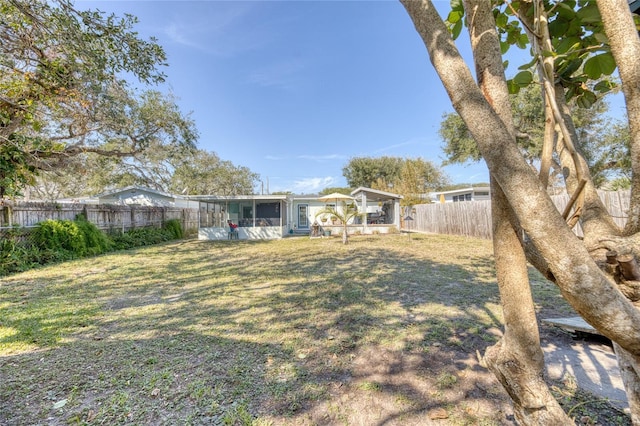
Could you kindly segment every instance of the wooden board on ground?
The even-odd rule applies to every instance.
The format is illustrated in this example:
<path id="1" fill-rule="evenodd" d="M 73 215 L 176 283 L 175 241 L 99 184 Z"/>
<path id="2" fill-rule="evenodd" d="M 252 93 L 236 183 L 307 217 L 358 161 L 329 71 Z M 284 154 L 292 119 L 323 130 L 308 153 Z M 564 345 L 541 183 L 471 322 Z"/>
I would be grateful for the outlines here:
<path id="1" fill-rule="evenodd" d="M 579 332 L 593 334 L 598 335 L 602 335 L 597 330 L 585 321 L 580 317 L 567 317 L 563 318 L 559 318 L 543 319 L 542 322 L 551 325 L 555 326 L 574 332 Z"/>

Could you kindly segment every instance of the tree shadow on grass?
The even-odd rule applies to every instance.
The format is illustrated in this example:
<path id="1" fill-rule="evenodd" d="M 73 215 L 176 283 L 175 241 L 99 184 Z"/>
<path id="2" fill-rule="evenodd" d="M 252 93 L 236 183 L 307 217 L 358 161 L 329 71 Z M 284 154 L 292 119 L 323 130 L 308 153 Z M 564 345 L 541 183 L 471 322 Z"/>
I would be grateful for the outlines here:
<path id="1" fill-rule="evenodd" d="M 0 391 L 0 411 L 6 424 L 37 422 L 58 423 L 92 420 L 114 424 L 133 422 L 145 424 L 248 424 L 252 418 L 275 424 L 429 424 L 432 418 L 447 418 L 456 422 L 511 424 L 508 399 L 490 373 L 479 367 L 474 355 L 496 340 L 495 331 L 501 324 L 490 253 L 454 246 L 452 260 L 429 254 L 418 236 L 409 246 L 398 238 L 358 237 L 345 247 L 336 240 L 263 242 L 191 242 L 130 251 L 126 257 L 106 256 L 68 266 L 68 275 L 58 273 L 52 284 L 63 296 L 86 301 L 96 311 L 86 315 L 86 325 L 62 330 L 57 337 L 37 343 L 43 350 L 5 357 L 0 373 L 18 392 Z M 30 342 L 25 323 L 64 324 L 60 299 L 39 299 L 39 309 L 25 310 L 23 317 L 8 320 L 17 332 L 0 343 Z M 7 291 L 3 297 L 18 297 L 19 277 L 12 282 L 17 292 Z M 63 407 L 53 409 L 54 404 L 67 400 Z M 98 273 L 83 273 L 92 268 Z"/>

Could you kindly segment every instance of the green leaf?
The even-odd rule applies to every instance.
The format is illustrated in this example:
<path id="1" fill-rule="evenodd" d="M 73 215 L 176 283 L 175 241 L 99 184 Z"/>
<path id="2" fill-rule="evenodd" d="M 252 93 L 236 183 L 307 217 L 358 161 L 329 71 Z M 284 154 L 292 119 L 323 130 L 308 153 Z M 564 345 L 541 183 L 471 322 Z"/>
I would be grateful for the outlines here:
<path id="1" fill-rule="evenodd" d="M 581 96 L 579 96 L 576 100 L 576 102 L 580 108 L 589 108 L 597 101 L 597 97 L 596 96 L 593 92 L 589 91 L 584 91 Z"/>
<path id="2" fill-rule="evenodd" d="M 567 30 L 565 36 L 570 37 L 582 37 L 584 32 L 582 24 L 584 23 L 580 20 L 578 19 L 574 19 L 570 21 L 570 23 L 569 27 Z M 563 35 L 558 35 L 559 37 Z"/>
<path id="3" fill-rule="evenodd" d="M 513 79 L 514 83 L 520 86 L 525 86 L 529 84 L 533 81 L 533 76 L 531 72 L 529 71 L 520 71 Z"/>
<path id="4" fill-rule="evenodd" d="M 580 58 L 570 61 L 563 60 L 558 62 L 556 65 L 558 74 L 566 78 L 571 77 L 581 66 L 583 62 Z"/>
<path id="5" fill-rule="evenodd" d="M 455 23 L 451 31 L 453 39 L 457 39 L 461 32 L 463 24 L 463 20 L 459 20 L 459 21 Z"/>
<path id="6" fill-rule="evenodd" d="M 503 54 L 503 55 L 509 50 L 510 46 L 510 45 L 508 42 L 504 41 L 500 41 L 500 46 L 501 54 Z"/>
<path id="7" fill-rule="evenodd" d="M 537 62 L 537 58 L 534 57 L 531 61 L 523 65 L 518 68 L 520 70 L 528 70 L 534 66 Z"/>
<path id="8" fill-rule="evenodd" d="M 565 94 L 565 98 L 567 102 L 576 96 L 577 88 L 577 86 L 575 85 L 569 85 L 566 90 Z"/>
<path id="9" fill-rule="evenodd" d="M 609 42 L 609 40 L 607 36 L 603 33 L 597 32 L 598 33 L 594 33 L 593 36 L 597 42 L 604 44 L 608 44 Z"/>
<path id="10" fill-rule="evenodd" d="M 586 61 L 584 67 L 584 71 L 587 76 L 591 79 L 595 80 L 599 79 L 603 75 L 609 75 L 613 73 L 616 67 L 615 60 L 610 52 L 606 52 L 601 54 L 593 56 Z"/>
<path id="11" fill-rule="evenodd" d="M 526 33 L 521 33 L 523 34 L 520 34 L 516 41 L 516 44 L 519 48 L 524 49 L 526 48 L 529 41 L 528 37 Z"/>
<path id="12" fill-rule="evenodd" d="M 553 36 L 561 35 L 559 36 L 565 35 L 569 27 L 569 22 L 565 19 L 559 18 L 549 23 L 548 27 L 549 33 Z"/>
<path id="13" fill-rule="evenodd" d="M 513 94 L 513 95 L 517 94 L 520 90 L 520 86 L 516 83 L 515 83 L 513 79 L 509 79 L 511 80 L 507 80 L 507 85 L 509 94 Z"/>
<path id="14" fill-rule="evenodd" d="M 500 13 L 495 17 L 497 27 L 501 28 L 505 28 L 507 26 L 508 20 L 508 16 L 504 14 Z"/>
<path id="15" fill-rule="evenodd" d="M 603 81 L 599 81 L 594 87 L 594 91 L 595 90 L 600 93 L 606 93 L 612 90 L 618 86 L 613 82 L 608 80 L 601 80 Z"/>
<path id="16" fill-rule="evenodd" d="M 585 23 L 598 23 L 602 21 L 600 13 L 596 4 L 596 2 L 592 2 L 581 8 L 576 13 L 577 17 L 581 19 Z"/>
<path id="17" fill-rule="evenodd" d="M 556 47 L 556 54 L 565 54 L 569 52 L 573 51 L 579 48 L 581 44 L 581 39 L 578 37 L 568 37 L 561 39 L 560 43 Z"/>
<path id="18" fill-rule="evenodd" d="M 559 16 L 567 20 L 571 20 L 575 17 L 576 13 L 574 9 L 575 3 L 572 5 L 568 4 L 572 2 L 559 2 L 557 5 L 557 11 Z"/>
<path id="19" fill-rule="evenodd" d="M 454 24 L 461 20 L 463 16 L 463 12 L 456 10 L 451 10 L 447 17 L 447 22 Z"/>

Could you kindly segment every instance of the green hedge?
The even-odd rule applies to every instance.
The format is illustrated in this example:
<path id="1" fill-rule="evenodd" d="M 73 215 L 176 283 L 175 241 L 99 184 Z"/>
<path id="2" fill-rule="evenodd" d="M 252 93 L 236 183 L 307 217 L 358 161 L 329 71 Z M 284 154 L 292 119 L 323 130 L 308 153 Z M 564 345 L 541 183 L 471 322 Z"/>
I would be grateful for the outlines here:
<path id="1" fill-rule="evenodd" d="M 111 251 L 128 249 L 142 246 L 151 245 L 182 238 L 184 234 L 180 221 L 176 219 L 170 220 L 161 228 L 138 228 L 123 233 L 108 235 L 99 229 L 82 215 L 78 215 L 75 220 L 47 220 L 42 222 L 31 232 L 16 228 L 3 233 L 0 243 L 0 276 L 27 270 L 41 265 L 89 256 L 94 256 Z"/>

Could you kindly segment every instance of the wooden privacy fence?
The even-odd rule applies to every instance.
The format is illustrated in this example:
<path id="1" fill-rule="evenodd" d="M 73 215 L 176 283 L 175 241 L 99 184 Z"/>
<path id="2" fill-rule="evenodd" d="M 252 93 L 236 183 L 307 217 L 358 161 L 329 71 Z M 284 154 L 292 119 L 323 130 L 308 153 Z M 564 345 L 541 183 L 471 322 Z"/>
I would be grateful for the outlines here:
<path id="1" fill-rule="evenodd" d="M 63 220 L 74 220 L 78 214 L 83 214 L 88 220 L 104 231 L 126 231 L 131 229 L 151 226 L 160 227 L 165 224 L 167 220 L 177 219 L 181 222 L 183 229 L 188 233 L 198 229 L 198 209 L 192 209 L 172 207 L 122 205 L 105 205 L 48 203 L 40 202 L 20 202 L 10 203 L 6 201 L 0 201 L 0 229 L 19 227 L 24 228 L 33 227 L 38 223 L 48 219 Z"/>
<path id="2" fill-rule="evenodd" d="M 404 221 L 403 230 L 416 231 L 432 233 L 459 235 L 487 239 L 492 239 L 491 201 L 473 201 L 471 202 L 459 202 L 424 204 L 414 206 L 415 212 L 410 213 L 413 221 Z M 616 223 L 620 226 L 625 225 L 630 201 L 630 191 L 598 191 L 601 199 Z M 551 197 L 558 210 L 562 212 L 568 203 L 570 197 L 564 194 Z M 582 236 L 582 230 L 579 224 L 574 227 L 574 231 L 577 235 Z"/>

